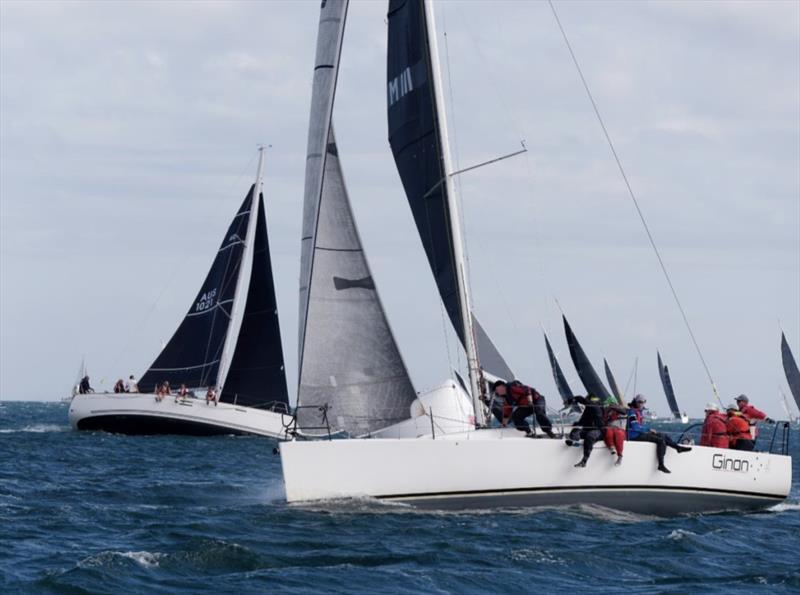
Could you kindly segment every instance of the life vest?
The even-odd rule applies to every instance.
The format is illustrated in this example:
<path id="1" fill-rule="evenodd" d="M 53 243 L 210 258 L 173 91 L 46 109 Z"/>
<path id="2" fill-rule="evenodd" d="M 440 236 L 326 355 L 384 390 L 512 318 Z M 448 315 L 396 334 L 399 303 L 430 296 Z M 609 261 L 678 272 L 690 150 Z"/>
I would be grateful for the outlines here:
<path id="1" fill-rule="evenodd" d="M 625 430 L 627 423 L 627 418 L 618 411 L 610 408 L 605 411 L 604 419 L 607 428 Z"/>
<path id="2" fill-rule="evenodd" d="M 532 397 L 534 390 L 517 381 L 507 384 L 507 399 L 509 403 L 518 407 L 528 407 L 532 406 Z"/>
<path id="3" fill-rule="evenodd" d="M 735 445 L 740 439 L 745 440 L 751 440 L 750 426 L 747 420 L 742 416 L 734 414 L 735 415 L 729 417 L 726 424 L 731 446 Z"/>
<path id="4" fill-rule="evenodd" d="M 700 445 L 721 448 L 729 448 L 729 439 L 726 416 L 717 412 L 712 412 L 706 418 L 702 430 Z"/>

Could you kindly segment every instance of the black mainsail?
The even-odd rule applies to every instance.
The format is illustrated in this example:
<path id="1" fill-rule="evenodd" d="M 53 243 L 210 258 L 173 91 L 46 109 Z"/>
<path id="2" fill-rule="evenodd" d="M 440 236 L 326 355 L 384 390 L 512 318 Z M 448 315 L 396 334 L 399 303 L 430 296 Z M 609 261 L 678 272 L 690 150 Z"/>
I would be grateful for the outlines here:
<path id="1" fill-rule="evenodd" d="M 800 371 L 784 334 L 782 331 L 781 343 L 782 361 L 784 370 L 788 385 L 798 407 L 800 410 Z"/>
<path id="2" fill-rule="evenodd" d="M 147 371 L 143 374 L 138 384 L 140 392 L 153 392 L 157 385 L 167 380 L 173 388 L 183 383 L 190 387 L 204 387 L 216 384 L 234 301 L 238 279 L 243 257 L 253 195 L 253 186 L 248 193 L 227 231 L 205 280 L 183 321 Z"/>
<path id="3" fill-rule="evenodd" d="M 586 354 L 579 343 L 568 322 L 564 315 L 563 320 L 567 342 L 572 360 L 580 379 L 588 393 L 593 394 L 601 398 L 604 402 L 612 398 L 594 369 Z"/>
<path id="4" fill-rule="evenodd" d="M 555 383 L 560 396 L 565 405 L 567 405 L 572 397 L 575 396 L 570 387 L 562 370 L 545 332 L 544 336 L 546 347 Z"/>
<path id="5" fill-rule="evenodd" d="M 623 405 L 623 396 L 621 391 L 617 383 L 608 363 L 604 357 L 604 365 L 606 377 L 612 392 L 618 403 L 618 404 Z"/>
<path id="6" fill-rule="evenodd" d="M 279 322 L 268 239 L 266 218 L 263 195 L 259 194 L 257 219 L 254 239 L 252 268 L 245 306 L 234 352 L 220 398 L 224 402 L 232 402 L 248 407 L 288 409 L 289 403 Z"/>
<path id="7" fill-rule="evenodd" d="M 677 401 L 667 366 L 663 364 L 663 362 L 659 352 L 657 352 L 657 358 L 659 374 L 661 381 L 669 406 L 671 412 L 674 418 L 680 420 L 682 417 Z"/>
<path id="8" fill-rule="evenodd" d="M 308 435 L 319 431 L 320 421 L 319 407 L 327 406 L 327 418 L 332 430 L 346 432 L 353 435 L 366 434 L 408 418 L 416 395 L 388 323 L 366 259 L 349 202 L 331 121 L 340 53 L 348 2 L 343 0 L 326 0 L 321 7 L 313 85 L 307 154 L 302 239 L 300 305 L 300 358 L 298 392 L 298 424 Z"/>

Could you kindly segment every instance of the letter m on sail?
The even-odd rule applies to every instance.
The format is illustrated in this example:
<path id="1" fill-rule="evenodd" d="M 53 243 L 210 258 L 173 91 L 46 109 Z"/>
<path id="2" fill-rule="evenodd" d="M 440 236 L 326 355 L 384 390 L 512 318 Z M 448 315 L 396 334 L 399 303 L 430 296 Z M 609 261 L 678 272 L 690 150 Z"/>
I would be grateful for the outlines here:
<path id="1" fill-rule="evenodd" d="M 393 105 L 406 94 L 413 90 L 411 71 L 410 67 L 406 67 L 400 74 L 388 82 L 388 103 L 390 108 Z"/>

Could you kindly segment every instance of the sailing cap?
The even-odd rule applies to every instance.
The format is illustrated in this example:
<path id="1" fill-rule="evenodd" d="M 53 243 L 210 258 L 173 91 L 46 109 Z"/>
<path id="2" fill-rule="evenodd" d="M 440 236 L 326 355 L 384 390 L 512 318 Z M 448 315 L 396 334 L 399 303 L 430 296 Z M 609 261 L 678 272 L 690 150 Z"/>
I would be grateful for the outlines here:
<path id="1" fill-rule="evenodd" d="M 738 406 L 735 404 L 729 404 L 726 408 L 727 411 L 734 411 L 734 412 L 738 411 Z"/>
<path id="2" fill-rule="evenodd" d="M 646 402 L 646 398 L 641 394 L 637 394 L 633 400 L 634 400 L 634 402 L 644 403 Z"/>
<path id="3" fill-rule="evenodd" d="M 741 394 L 735 399 L 737 402 L 742 401 L 746 403 L 749 403 L 749 399 L 745 394 Z"/>
<path id="4" fill-rule="evenodd" d="M 708 403 L 707 403 L 705 407 L 705 411 L 716 411 L 718 412 L 720 410 L 718 405 L 716 403 L 710 402 Z"/>

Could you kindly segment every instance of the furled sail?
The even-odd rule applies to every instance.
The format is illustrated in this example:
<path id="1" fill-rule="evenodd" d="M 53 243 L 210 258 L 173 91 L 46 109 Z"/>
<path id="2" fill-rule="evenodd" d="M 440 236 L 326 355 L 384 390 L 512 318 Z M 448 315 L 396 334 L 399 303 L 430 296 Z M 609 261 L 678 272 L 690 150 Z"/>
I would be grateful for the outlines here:
<path id="1" fill-rule="evenodd" d="M 612 398 L 594 369 L 591 363 L 580 345 L 569 324 L 565 316 L 563 319 L 565 332 L 570 353 L 572 359 L 579 377 L 588 393 L 598 396 L 604 401 L 608 400 Z"/>
<path id="2" fill-rule="evenodd" d="M 515 378 L 514 374 L 474 314 L 472 315 L 473 325 L 475 330 L 477 346 L 480 359 L 480 364 L 482 369 L 489 374 L 500 379 L 511 380 Z"/>
<path id="3" fill-rule="evenodd" d="M 544 336 L 547 352 L 556 386 L 564 404 L 567 404 L 570 399 L 575 396 L 570 387 L 562 370 L 545 332 Z"/>
<path id="4" fill-rule="evenodd" d="M 612 392 L 618 404 L 623 405 L 623 397 L 622 393 L 619 388 L 614 376 L 606 359 L 604 357 L 604 365 L 606 377 Z"/>
<path id="5" fill-rule="evenodd" d="M 791 392 L 799 409 L 800 409 L 800 371 L 787 341 L 784 333 L 782 333 L 781 343 L 782 359 L 785 375 Z"/>
<path id="6" fill-rule="evenodd" d="M 680 420 L 682 416 L 678 406 L 671 379 L 667 366 L 663 364 L 663 362 L 659 352 L 657 352 L 657 357 L 659 374 L 662 384 L 670 409 L 674 418 Z"/>
<path id="7" fill-rule="evenodd" d="M 321 430 L 319 408 L 328 405 L 327 418 L 332 430 L 356 434 L 365 434 L 408 418 L 411 404 L 416 396 L 385 315 L 358 234 L 346 190 L 331 121 L 332 106 L 347 3 L 329 0 L 323 3 L 320 20 L 308 145 L 303 233 L 300 321 L 301 346 L 298 397 L 298 424 L 309 435 Z"/>
<path id="8" fill-rule="evenodd" d="M 464 331 L 460 313 L 460 303 L 451 232 L 451 214 L 448 206 L 445 168 L 439 119 L 435 103 L 430 49 L 428 41 L 423 0 L 390 0 L 388 16 L 387 81 L 388 126 L 389 140 L 396 164 L 420 237 L 444 306 L 462 345 L 464 344 Z"/>
<path id="9" fill-rule="evenodd" d="M 288 409 L 288 396 L 276 298 L 272 272 L 263 195 L 259 195 L 251 274 L 246 301 L 236 345 L 220 399 L 225 402 L 232 402 L 249 407 Z"/>
<path id="10" fill-rule="evenodd" d="M 188 312 L 173 336 L 138 383 L 140 392 L 152 392 L 157 384 L 168 381 L 173 388 L 184 382 L 188 387 L 203 387 L 216 384 L 227 331 L 231 320 L 231 310 L 235 297 L 237 282 L 244 252 L 254 185 L 248 193 L 227 231 L 208 274 Z"/>

